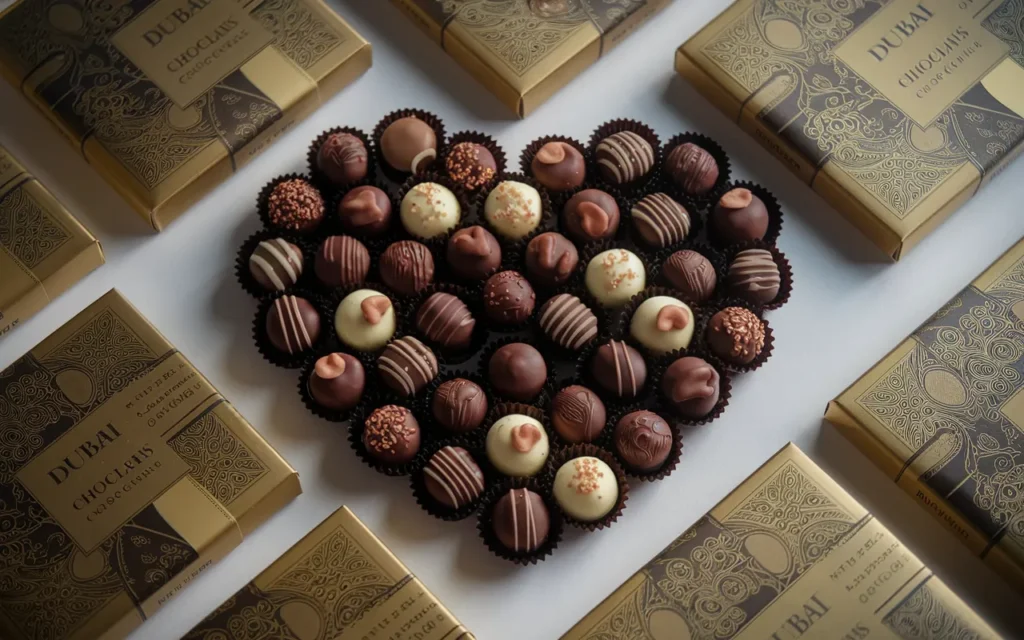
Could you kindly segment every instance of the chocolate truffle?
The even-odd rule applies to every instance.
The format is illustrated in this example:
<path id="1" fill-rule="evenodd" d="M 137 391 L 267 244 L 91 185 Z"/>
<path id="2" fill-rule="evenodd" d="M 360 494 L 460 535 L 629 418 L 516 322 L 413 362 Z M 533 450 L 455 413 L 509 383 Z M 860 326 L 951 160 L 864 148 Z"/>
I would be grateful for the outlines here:
<path id="1" fill-rule="evenodd" d="M 368 156 L 366 147 L 362 140 L 356 136 L 346 132 L 336 132 L 329 135 L 321 144 L 316 157 L 317 168 L 335 185 L 341 185 L 359 181 L 366 177 L 368 169 Z"/>
<path id="2" fill-rule="evenodd" d="M 424 487 L 432 498 L 442 505 L 450 509 L 458 509 L 477 500 L 483 492 L 485 487 L 482 470 L 467 450 L 461 447 L 445 446 L 432 455 L 423 471 Z"/>
<path id="3" fill-rule="evenodd" d="M 405 336 L 389 343 L 377 360 L 378 371 L 381 379 L 388 387 L 403 396 L 411 396 L 418 392 L 437 376 L 439 369 L 438 361 L 432 350 L 413 336 Z"/>
<path id="4" fill-rule="evenodd" d="M 579 260 L 578 252 L 574 244 L 562 235 L 556 232 L 545 232 L 532 239 L 527 245 L 525 261 L 526 271 L 534 281 L 544 286 L 552 287 L 562 284 L 568 280 L 576 268 Z"/>
<path id="5" fill-rule="evenodd" d="M 539 192 L 531 185 L 520 182 L 507 180 L 499 183 L 489 194 L 485 202 L 483 214 L 492 229 L 501 236 L 509 240 L 518 240 L 527 236 L 539 226 L 542 214 L 542 201 Z"/>
<path id="6" fill-rule="evenodd" d="M 461 219 L 461 206 L 455 194 L 445 186 L 430 181 L 414 185 L 403 198 L 400 209 L 400 215 L 403 226 L 412 235 L 421 239 L 429 239 L 443 235 L 455 227 Z"/>
<path id="7" fill-rule="evenodd" d="M 641 303 L 634 312 L 630 325 L 630 335 L 638 342 L 652 352 L 659 355 L 688 347 L 692 339 L 695 326 L 695 317 L 690 307 L 678 299 L 668 296 L 653 296 Z"/>
<path id="8" fill-rule="evenodd" d="M 360 289 L 346 296 L 339 305 L 335 314 L 334 323 L 336 334 L 343 343 L 359 351 L 373 351 L 382 347 L 391 339 L 396 330 L 396 314 L 391 301 L 384 295 L 374 290 Z"/>
<path id="9" fill-rule="evenodd" d="M 303 258 L 301 250 L 295 245 L 281 238 L 276 238 L 268 240 L 261 241 L 251 255 L 248 263 L 251 276 L 261 287 L 269 291 L 282 291 L 296 284 L 303 271 Z"/>
<path id="10" fill-rule="evenodd" d="M 726 279 L 726 284 L 732 293 L 750 302 L 757 304 L 767 304 L 773 301 L 779 294 L 781 279 L 779 268 L 770 252 L 763 249 L 750 249 L 739 252 L 735 257 L 729 267 Z"/>
<path id="11" fill-rule="evenodd" d="M 689 419 L 699 419 L 708 415 L 718 403 L 720 395 L 720 374 L 708 363 L 699 357 L 684 357 L 678 359 L 667 368 L 661 382 L 662 393 L 671 403 L 677 413 Z"/>
<path id="12" fill-rule="evenodd" d="M 434 417 L 443 427 L 456 432 L 469 432 L 479 427 L 486 416 L 488 408 L 488 403 L 486 394 L 480 386 L 469 380 L 462 378 L 456 378 L 442 383 L 435 392 L 432 404 L 432 413 Z"/>
<path id="13" fill-rule="evenodd" d="M 598 395 L 586 387 L 575 385 L 564 388 L 557 393 L 551 404 L 551 424 L 562 439 L 571 444 L 592 442 L 600 436 L 606 424 L 606 408 Z"/>
<path id="14" fill-rule="evenodd" d="M 717 283 L 717 275 L 714 267 L 706 257 L 694 250 L 682 250 L 674 253 L 666 260 L 662 267 L 662 273 L 671 285 L 682 293 L 686 299 L 696 302 L 704 302 L 713 296 Z"/>
<path id="15" fill-rule="evenodd" d="M 673 446 L 672 432 L 667 422 L 660 416 L 650 411 L 643 410 L 629 413 L 619 420 L 614 430 L 613 437 L 614 447 L 627 468 L 634 472 L 649 473 L 662 467 L 670 454 Z"/>
<path id="16" fill-rule="evenodd" d="M 531 162 L 531 172 L 534 178 L 543 186 L 553 191 L 567 191 L 577 188 L 583 184 L 586 176 L 586 164 L 582 153 L 574 146 L 568 143 L 559 141 L 552 141 L 544 144 L 536 153 Z"/>
<path id="17" fill-rule="evenodd" d="M 635 295 L 646 287 L 646 272 L 643 262 L 633 253 L 624 249 L 612 249 L 602 252 L 590 260 L 585 275 L 585 284 L 589 292 L 602 306 L 615 308 L 624 306 Z"/>
<path id="18" fill-rule="evenodd" d="M 379 258 L 379 272 L 383 283 L 402 295 L 411 295 L 419 292 L 431 284 L 434 277 L 434 261 L 430 250 L 420 242 L 406 240 L 393 243 L 386 248 Z"/>
<path id="19" fill-rule="evenodd" d="M 645 196 L 631 208 L 633 227 L 645 242 L 653 247 L 662 248 L 681 242 L 690 234 L 691 220 L 688 212 L 683 206 L 664 193 L 655 193 Z"/>
<path id="20" fill-rule="evenodd" d="M 525 343 L 512 343 L 498 348 L 488 361 L 488 378 L 497 393 L 508 398 L 523 402 L 529 402 L 539 394 L 546 382 L 548 373 L 545 360 L 537 349 Z"/>
<path id="21" fill-rule="evenodd" d="M 563 293 L 550 298 L 541 308 L 539 316 L 539 324 L 546 337 L 563 348 L 575 351 L 581 349 L 593 340 L 598 335 L 598 319 L 591 309 L 584 304 L 578 297 L 571 294 Z"/>
<path id="22" fill-rule="evenodd" d="M 549 454 L 549 441 L 543 426 L 540 422 L 528 416 L 519 414 L 511 414 L 498 419 L 490 428 L 487 434 L 485 447 L 488 458 L 497 470 L 506 475 L 518 477 L 527 477 L 535 475 L 543 469 Z"/>
<path id="23" fill-rule="evenodd" d="M 631 131 L 621 131 L 605 138 L 598 143 L 595 154 L 598 171 L 603 179 L 613 185 L 624 185 L 642 178 L 650 172 L 655 163 L 655 153 L 650 143 L 639 135 Z"/>
<path id="24" fill-rule="evenodd" d="M 645 360 L 637 350 L 623 342 L 612 340 L 597 349 L 590 363 L 590 373 L 601 388 L 621 399 L 629 399 L 637 397 L 641 392 L 646 382 L 647 368 Z"/>
<path id="25" fill-rule="evenodd" d="M 301 177 L 280 182 L 272 190 L 267 201 L 267 212 L 271 224 L 280 228 L 300 232 L 309 232 L 318 227 L 324 218 L 325 210 L 323 199 L 319 191 Z"/>
<path id="26" fill-rule="evenodd" d="M 512 489 L 497 501 L 491 515 L 491 521 L 493 532 L 501 544 L 511 551 L 517 553 L 528 553 L 538 550 L 546 541 L 550 531 L 550 519 L 548 510 L 542 498 L 536 493 L 527 489 Z"/>
<path id="27" fill-rule="evenodd" d="M 337 211 L 341 225 L 346 231 L 359 235 L 372 236 L 378 235 L 387 230 L 392 212 L 391 200 L 385 192 L 376 186 L 363 185 L 351 190 L 345 194 L 338 204 Z"/>
<path id="28" fill-rule="evenodd" d="M 307 382 L 310 394 L 314 401 L 324 408 L 339 411 L 345 411 L 354 407 L 361 400 L 365 385 L 365 371 L 359 360 L 348 354 L 340 353 L 332 353 L 317 360 Z"/>
<path id="29" fill-rule="evenodd" d="M 765 328 L 760 319 L 750 310 L 740 307 L 728 307 L 716 313 L 707 325 L 706 336 L 709 347 L 714 354 L 726 362 L 737 365 L 749 364 L 761 353 L 765 343 Z"/>
<path id="30" fill-rule="evenodd" d="M 285 295 L 275 300 L 267 313 L 265 328 L 267 338 L 276 349 L 287 354 L 297 354 L 311 349 L 319 337 L 321 326 L 320 316 L 312 304 L 303 298 L 290 295 Z"/>
<path id="31" fill-rule="evenodd" d="M 606 192 L 596 189 L 586 189 L 576 194 L 565 204 L 562 214 L 563 228 L 572 239 L 583 243 L 597 241 L 613 237 L 618 230 L 620 219 L 620 210 L 614 198 Z"/>
<path id="32" fill-rule="evenodd" d="M 397 119 L 385 128 L 380 140 L 380 150 L 385 162 L 396 171 L 407 173 L 417 173 L 431 164 L 437 156 L 437 135 L 432 127 L 416 117 L 411 116 Z"/>
<path id="33" fill-rule="evenodd" d="M 675 146 L 669 153 L 665 162 L 666 171 L 673 180 L 687 195 L 694 196 L 704 195 L 713 189 L 719 178 L 720 172 L 717 162 L 710 153 L 698 145 L 688 142 Z"/>
<path id="34" fill-rule="evenodd" d="M 502 251 L 496 238 L 482 226 L 474 225 L 457 231 L 448 239 L 446 256 L 448 264 L 456 275 L 467 280 L 479 280 L 484 278 L 500 267 L 502 256 Z"/>
<path id="35" fill-rule="evenodd" d="M 431 294 L 421 305 L 415 319 L 417 329 L 431 342 L 445 348 L 458 350 L 467 348 L 471 341 L 476 322 L 465 303 L 454 295 L 442 292 Z"/>
<path id="36" fill-rule="evenodd" d="M 497 170 L 497 164 L 493 155 L 488 148 L 478 143 L 468 142 L 460 142 L 450 148 L 445 163 L 447 172 L 450 178 L 464 189 L 471 191 L 478 189 L 489 183 L 495 177 Z"/>
<path id="37" fill-rule="evenodd" d="M 351 286 L 362 284 L 365 280 L 370 268 L 370 257 L 367 249 L 360 241 L 348 236 L 332 236 L 325 239 L 316 255 L 314 268 L 317 278 L 324 284 L 330 287 Z"/>
<path id="38" fill-rule="evenodd" d="M 531 316 L 535 307 L 536 295 L 528 280 L 518 272 L 509 270 L 497 273 L 492 276 L 486 281 L 483 292 L 484 310 L 489 319 L 496 323 L 504 325 L 511 325 L 523 322 Z"/>
<path id="39" fill-rule="evenodd" d="M 746 188 L 738 188 L 725 193 L 714 208 L 711 217 L 711 225 L 725 243 L 739 243 L 763 239 L 767 232 L 769 223 L 769 215 L 763 201 Z"/>
<path id="40" fill-rule="evenodd" d="M 385 464 L 403 464 L 412 460 L 419 451 L 421 440 L 421 433 L 418 421 L 408 408 L 396 405 L 385 405 L 374 410 L 365 420 L 362 441 L 369 455 L 373 458 Z"/>
<path id="41" fill-rule="evenodd" d="M 567 461 L 556 472 L 553 489 L 554 499 L 566 514 L 582 522 L 596 522 L 610 513 L 618 503 L 619 493 L 618 481 L 614 472 L 605 462 L 595 457 L 583 456 Z"/>

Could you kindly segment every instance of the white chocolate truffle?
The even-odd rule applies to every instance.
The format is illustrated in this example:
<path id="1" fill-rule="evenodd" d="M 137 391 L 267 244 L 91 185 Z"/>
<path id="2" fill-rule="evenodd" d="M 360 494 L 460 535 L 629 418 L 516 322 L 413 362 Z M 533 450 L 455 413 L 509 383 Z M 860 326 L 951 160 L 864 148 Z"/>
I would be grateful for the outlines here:
<path id="1" fill-rule="evenodd" d="M 361 289 L 351 293 L 342 300 L 336 311 L 334 321 L 335 330 L 340 340 L 350 347 L 362 351 L 373 351 L 383 347 L 393 336 L 396 330 L 396 314 L 391 301 L 383 294 L 375 290 Z"/>
<path id="2" fill-rule="evenodd" d="M 542 212 L 541 196 L 537 190 L 528 184 L 514 181 L 502 181 L 492 190 L 485 201 L 484 214 L 487 221 L 498 234 L 509 240 L 518 240 L 524 238 L 536 229 L 540 223 Z"/>
<path id="3" fill-rule="evenodd" d="M 636 294 L 642 291 L 646 285 L 646 274 L 644 265 L 640 258 L 630 251 L 623 249 L 612 249 L 596 255 L 588 264 L 585 276 L 585 283 L 588 290 L 603 307 L 622 307 Z"/>
<path id="4" fill-rule="evenodd" d="M 561 466 L 556 473 L 553 490 L 554 499 L 568 515 L 580 521 L 591 522 L 599 520 L 608 514 L 617 504 L 619 495 L 618 481 L 612 469 L 603 461 L 594 457 L 584 456 L 570 460 Z"/>
<path id="5" fill-rule="evenodd" d="M 695 317 L 690 307 L 678 299 L 667 296 L 654 296 L 641 303 L 634 312 L 630 325 L 630 335 L 653 353 L 662 354 L 688 347 L 694 334 Z"/>
<path id="6" fill-rule="evenodd" d="M 510 414 L 499 419 L 489 429 L 486 440 L 486 452 L 489 459 L 496 469 L 502 473 L 510 476 L 523 477 L 533 476 L 543 469 L 549 454 L 549 440 L 542 424 L 529 416 L 518 414 Z"/>
<path id="7" fill-rule="evenodd" d="M 431 182 L 425 182 L 416 185 L 410 189 L 401 202 L 400 215 L 403 226 L 412 235 L 421 239 L 430 239 L 445 234 L 456 226 L 461 218 L 461 207 L 454 193 L 445 186 Z"/>

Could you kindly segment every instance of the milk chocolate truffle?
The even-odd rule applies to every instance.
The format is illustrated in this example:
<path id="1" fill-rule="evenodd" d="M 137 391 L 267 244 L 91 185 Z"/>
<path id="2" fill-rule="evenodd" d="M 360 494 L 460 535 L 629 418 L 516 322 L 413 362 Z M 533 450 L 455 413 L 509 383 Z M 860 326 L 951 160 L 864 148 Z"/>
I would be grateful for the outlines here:
<path id="1" fill-rule="evenodd" d="M 316 403 L 325 408 L 338 411 L 345 411 L 354 407 L 361 400 L 365 385 L 365 371 L 359 360 L 348 354 L 340 353 L 332 353 L 317 360 L 307 382 L 310 395 Z"/>
<path id="2" fill-rule="evenodd" d="M 463 447 L 445 446 L 432 455 L 423 471 L 424 487 L 433 499 L 449 509 L 458 509 L 477 500 L 483 492 L 485 487 L 483 473 L 471 454 Z"/>
<path id="3" fill-rule="evenodd" d="M 571 276 L 577 267 L 579 258 L 577 249 L 573 243 L 562 235 L 556 232 L 545 232 L 532 239 L 527 245 L 525 261 L 526 271 L 534 281 L 544 286 L 553 287 L 566 282 Z"/>
<path id="4" fill-rule="evenodd" d="M 606 424 L 606 407 L 596 393 L 583 386 L 574 385 L 562 389 L 556 395 L 551 404 L 551 424 L 562 439 L 571 444 L 592 442 L 600 436 Z"/>
<path id="5" fill-rule="evenodd" d="M 646 272 L 643 262 L 633 253 L 624 249 L 612 249 L 602 252 L 590 260 L 585 275 L 585 284 L 590 294 L 604 307 L 622 307 L 635 295 L 646 287 Z"/>
<path id="6" fill-rule="evenodd" d="M 683 206 L 664 193 L 655 193 L 645 196 L 631 208 L 633 227 L 647 244 L 660 249 L 680 242 L 686 239 L 691 230 L 691 217 Z"/>
<path id="7" fill-rule="evenodd" d="M 762 249 L 749 249 L 738 253 L 729 267 L 726 282 L 732 293 L 750 302 L 757 304 L 767 304 L 771 302 L 778 296 L 781 284 L 781 278 L 779 268 L 770 252 Z"/>
<path id="8" fill-rule="evenodd" d="M 420 242 L 406 240 L 390 244 L 381 255 L 379 261 L 379 270 L 382 281 L 389 287 L 402 295 L 411 295 L 419 292 L 431 284 L 434 278 L 434 261 L 430 250 Z"/>
<path id="9" fill-rule="evenodd" d="M 512 343 L 501 347 L 492 355 L 488 363 L 488 378 L 491 384 L 500 395 L 522 402 L 527 402 L 535 398 L 540 392 L 546 382 L 548 373 L 545 360 L 537 349 L 525 343 Z"/>
<path id="10" fill-rule="evenodd" d="M 725 193 L 714 208 L 711 217 L 711 224 L 724 242 L 731 243 L 739 243 L 763 239 L 767 232 L 769 221 L 769 215 L 764 202 L 749 190 L 744 188 L 738 188 Z"/>
<path id="11" fill-rule="evenodd" d="M 653 296 L 644 301 L 636 308 L 630 323 L 630 335 L 641 344 L 655 354 L 663 354 L 688 347 L 692 339 L 695 326 L 695 317 L 690 307 L 678 299 L 668 296 Z"/>
<path id="12" fill-rule="evenodd" d="M 550 532 L 550 518 L 548 510 L 542 498 L 536 492 L 525 489 L 512 489 L 496 502 L 491 518 L 493 532 L 500 543 L 510 551 L 517 553 L 529 553 L 537 550 L 546 542 Z"/>
<path id="13" fill-rule="evenodd" d="M 378 235 L 387 230 L 392 212 L 391 200 L 384 191 L 377 187 L 368 185 L 364 185 L 351 190 L 339 201 L 337 211 L 341 225 L 346 231 L 356 234 L 370 236 Z"/>
<path id="14" fill-rule="evenodd" d="M 638 396 L 646 385 L 647 369 L 645 360 L 638 351 L 624 342 L 612 340 L 597 349 L 590 363 L 590 373 L 601 388 L 620 399 L 630 399 Z"/>
<path id="15" fill-rule="evenodd" d="M 456 378 L 442 383 L 435 392 L 432 404 L 432 413 L 434 417 L 443 427 L 456 432 L 469 432 L 479 427 L 486 416 L 488 408 L 488 402 L 486 394 L 482 388 L 472 381 L 461 378 Z"/>
<path id="16" fill-rule="evenodd" d="M 403 396 L 411 396 L 418 392 L 437 376 L 439 369 L 439 363 L 433 351 L 413 336 L 405 336 L 389 343 L 377 360 L 378 371 L 382 380 L 387 386 Z"/>
<path id="17" fill-rule="evenodd" d="M 339 305 L 335 314 L 334 323 L 336 334 L 343 343 L 359 351 L 373 351 L 382 347 L 391 339 L 395 332 L 397 324 L 395 310 L 390 300 L 378 291 L 367 289 L 360 289 L 346 296 Z"/>
<path id="18" fill-rule="evenodd" d="M 712 190 L 720 177 L 720 170 L 716 160 L 710 153 L 698 145 L 688 142 L 676 146 L 669 152 L 665 164 L 666 170 L 675 183 L 689 196 L 702 196 Z"/>
<path id="19" fill-rule="evenodd" d="M 403 198 L 400 209 L 400 218 L 405 229 L 414 236 L 421 239 L 431 239 L 447 233 L 457 225 L 461 218 L 461 206 L 455 194 L 445 186 L 430 181 L 414 185 Z"/>
<path id="20" fill-rule="evenodd" d="M 582 522 L 596 522 L 609 514 L 618 503 L 619 493 L 618 481 L 614 472 L 605 462 L 595 457 L 583 456 L 567 461 L 556 472 L 553 489 L 554 499 L 566 514 Z"/>
<path id="21" fill-rule="evenodd" d="M 408 408 L 396 405 L 385 405 L 374 410 L 365 420 L 362 441 L 369 455 L 373 458 L 385 464 L 403 464 L 412 460 L 419 451 L 421 440 L 421 433 L 418 421 Z"/>
<path id="22" fill-rule="evenodd" d="M 502 251 L 496 238 L 482 226 L 474 225 L 457 231 L 448 239 L 446 256 L 448 264 L 456 275 L 467 280 L 479 280 L 484 278 L 500 267 L 502 256 Z"/>
<path id="23" fill-rule="evenodd" d="M 366 147 L 362 140 L 356 136 L 346 132 L 336 132 L 329 135 L 321 144 L 316 157 L 317 168 L 335 185 L 341 185 L 359 181 L 366 177 L 368 168 L 368 155 Z"/>
<path id="24" fill-rule="evenodd" d="M 574 195 L 564 206 L 562 216 L 563 228 L 572 239 L 583 243 L 597 241 L 613 237 L 618 230 L 620 219 L 620 210 L 614 198 L 607 193 L 598 189 L 586 189 Z"/>
<path id="25" fill-rule="evenodd" d="M 250 273 L 255 281 L 263 288 L 269 291 L 282 291 L 296 284 L 303 271 L 303 258 L 301 250 L 295 245 L 281 238 L 275 238 L 268 240 L 261 241 L 251 255 L 248 262 Z"/>
<path id="26" fill-rule="evenodd" d="M 297 354 L 311 349 L 319 337 L 321 326 L 320 316 L 312 304 L 303 298 L 287 295 L 275 300 L 267 313 L 265 327 L 267 338 L 276 349 L 287 354 Z"/>
<path id="27" fill-rule="evenodd" d="M 600 141 L 595 150 L 595 156 L 599 173 L 604 180 L 614 185 L 628 184 L 646 176 L 652 170 L 655 160 L 655 153 L 650 143 L 639 135 L 631 131 L 623 131 L 611 135 Z"/>
<path id="28" fill-rule="evenodd" d="M 316 255 L 314 268 L 317 278 L 324 284 L 330 287 L 361 285 L 365 280 L 370 268 L 370 258 L 368 250 L 360 241 L 348 236 L 332 236 L 325 239 Z"/>
<path id="29" fill-rule="evenodd" d="M 542 203 L 540 193 L 529 184 L 507 180 L 499 183 L 489 194 L 485 202 L 483 214 L 486 220 L 499 235 L 509 240 L 518 240 L 527 236 L 539 226 L 542 214 Z"/>
<path id="30" fill-rule="evenodd" d="M 386 163 L 397 171 L 407 173 L 417 173 L 431 164 L 437 156 L 437 135 L 432 127 L 416 117 L 411 116 L 397 119 L 385 128 L 380 140 L 380 150 Z"/>
<path id="31" fill-rule="evenodd" d="M 674 252 L 663 264 L 662 273 L 672 286 L 684 294 L 684 298 L 697 302 L 702 302 L 711 298 L 714 294 L 717 283 L 717 277 L 714 266 L 706 257 L 696 251 L 688 250 Z"/>
<path id="32" fill-rule="evenodd" d="M 655 471 L 663 466 L 672 450 L 673 443 L 671 430 L 667 422 L 660 416 L 650 411 L 643 410 L 629 413 L 618 421 L 613 434 L 614 447 L 627 468 L 635 472 L 646 473 Z"/>
<path id="33" fill-rule="evenodd" d="M 709 347 L 714 354 L 726 362 L 737 365 L 749 364 L 761 353 L 765 343 L 765 329 L 761 320 L 750 310 L 740 307 L 728 307 L 716 313 L 707 325 L 706 336 Z"/>
<path id="34" fill-rule="evenodd" d="M 549 441 L 543 426 L 540 422 L 528 416 L 519 414 L 511 414 L 500 418 L 490 427 L 486 439 L 486 452 L 489 460 L 498 471 L 506 475 L 518 477 L 527 477 L 535 475 L 543 469 L 549 454 Z"/>
<path id="35" fill-rule="evenodd" d="M 457 350 L 470 346 L 476 322 L 466 304 L 457 297 L 448 293 L 438 292 L 431 295 L 421 304 L 415 319 L 417 329 L 431 342 L 442 347 Z"/>
<path id="36" fill-rule="evenodd" d="M 277 227 L 299 232 L 308 232 L 318 227 L 324 218 L 325 210 L 323 199 L 319 191 L 301 177 L 280 182 L 272 190 L 267 201 L 267 211 L 270 222 Z"/>
<path id="37" fill-rule="evenodd" d="M 720 393 L 720 374 L 708 363 L 699 357 L 684 357 L 678 359 L 667 368 L 663 376 L 661 385 L 663 394 L 672 404 L 677 413 L 684 417 L 692 419 L 699 419 L 709 415 L 719 401 Z"/>
<path id="38" fill-rule="evenodd" d="M 518 324 L 528 319 L 534 311 L 536 300 L 536 295 L 528 280 L 518 272 L 509 270 L 495 274 L 486 281 L 483 292 L 484 309 L 487 316 L 496 323 L 506 325 Z"/>
<path id="39" fill-rule="evenodd" d="M 584 157 L 576 147 L 565 142 L 553 141 L 545 144 L 537 151 L 531 163 L 531 172 L 534 178 L 545 187 L 553 191 L 567 191 L 577 188 L 583 184 L 586 176 L 586 165 Z"/>
<path id="40" fill-rule="evenodd" d="M 539 315 L 539 322 L 542 332 L 553 342 L 566 349 L 575 351 L 581 349 L 592 341 L 598 335 L 598 319 L 591 309 L 576 296 L 564 292 L 549 299 L 541 308 Z"/>
<path id="41" fill-rule="evenodd" d="M 451 179 L 465 189 L 471 191 L 477 190 L 487 184 L 495 177 L 497 170 L 497 164 L 493 155 L 487 147 L 473 142 L 460 142 L 450 148 L 445 162 L 447 173 Z"/>

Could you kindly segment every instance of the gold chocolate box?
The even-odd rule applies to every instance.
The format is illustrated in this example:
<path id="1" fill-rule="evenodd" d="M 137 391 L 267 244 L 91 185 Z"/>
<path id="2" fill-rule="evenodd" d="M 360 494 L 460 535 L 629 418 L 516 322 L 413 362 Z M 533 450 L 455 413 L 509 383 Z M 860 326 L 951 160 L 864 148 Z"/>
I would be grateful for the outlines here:
<path id="1" fill-rule="evenodd" d="M 249 532 L 301 492 L 296 473 L 184 357 L 116 291 L 110 291 L 0 374 L 0 626 L 0 637 L 9 640 L 102 640 L 124 637 L 200 573 L 233 549 Z"/>
<path id="2" fill-rule="evenodd" d="M 157 231 L 166 225 L 332 95 L 364 72 L 371 64 L 371 46 L 319 0 L 148 0 L 107 2 L 100 0 L 22 0 L 0 14 L 0 72 L 42 111 L 101 174 Z"/>
<path id="3" fill-rule="evenodd" d="M 999 636 L 890 532 L 794 445 L 790 443 L 569 631 L 562 640 L 683 640 L 691 638 L 790 640 L 801 638 L 833 638 L 837 640 L 860 640 L 864 638 L 992 639 Z"/>
<path id="4" fill-rule="evenodd" d="M 1024 240 L 1021 241 L 829 405 L 825 417 L 958 539 L 1024 592 Z"/>
<path id="5" fill-rule="evenodd" d="M 347 507 L 342 507 L 326 519 L 263 572 L 229 599 L 186 635 L 184 640 L 275 640 L 279 639 L 372 640 L 473 640 L 473 636 Z"/>
<path id="6" fill-rule="evenodd" d="M 99 242 L 55 198 L 48 190 L 4 149 L 0 146 L 0 337 L 32 316 L 90 272 L 105 262 Z"/>
<path id="7" fill-rule="evenodd" d="M 896 260 L 970 198 L 1020 152 L 1024 128 L 1024 7 L 1022 0 L 863 0 L 843 2 L 821 0 L 739 0 L 678 50 L 675 67 L 709 99 L 833 205 L 891 257 Z"/>
<path id="8" fill-rule="evenodd" d="M 525 117 L 667 4 L 668 0 L 479 0 L 391 0 L 452 57 L 521 118 Z"/>

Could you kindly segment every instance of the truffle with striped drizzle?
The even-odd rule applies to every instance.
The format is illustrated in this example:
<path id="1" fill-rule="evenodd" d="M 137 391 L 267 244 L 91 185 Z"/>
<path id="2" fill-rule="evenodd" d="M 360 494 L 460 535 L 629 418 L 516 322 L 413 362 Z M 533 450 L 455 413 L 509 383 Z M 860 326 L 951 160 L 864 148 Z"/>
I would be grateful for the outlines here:
<path id="1" fill-rule="evenodd" d="M 415 320 L 417 329 L 431 342 L 442 347 L 452 349 L 464 349 L 470 345 L 476 322 L 466 304 L 454 295 L 442 292 L 433 293 L 420 307 Z"/>
<path id="2" fill-rule="evenodd" d="M 433 257 L 429 249 L 422 243 L 410 240 L 404 240 L 389 245 L 380 256 L 379 272 L 381 278 L 386 285 L 403 295 L 412 295 L 422 290 L 432 283 L 435 269 Z"/>
<path id="3" fill-rule="evenodd" d="M 598 332 L 598 319 L 591 309 L 576 296 L 566 293 L 562 293 L 555 296 L 546 302 L 540 310 L 540 326 L 545 335 L 554 343 L 573 351 L 581 349 L 596 337 Z"/>
<path id="4" fill-rule="evenodd" d="M 652 170 L 655 160 L 655 152 L 650 143 L 639 135 L 631 131 L 621 131 L 608 136 L 599 142 L 595 151 L 598 171 L 602 178 L 613 185 L 624 185 L 643 178 Z"/>
<path id="5" fill-rule="evenodd" d="M 759 304 L 766 304 L 771 302 L 778 296 L 781 284 L 781 278 L 778 266 L 775 262 L 771 252 L 763 249 L 750 249 L 738 252 L 729 267 L 726 279 L 727 285 L 733 293 L 752 303 Z"/>
<path id="6" fill-rule="evenodd" d="M 691 230 L 691 217 L 683 206 L 664 193 L 648 194 L 633 206 L 631 213 L 634 228 L 644 241 L 653 247 L 662 248 L 678 243 L 686 239 Z"/>
<path id="7" fill-rule="evenodd" d="M 293 355 L 312 349 L 320 334 L 321 322 L 319 314 L 310 302 L 302 298 L 290 295 L 286 295 L 275 300 L 268 311 L 265 326 L 266 335 L 273 346 L 281 352 Z"/>
<path id="8" fill-rule="evenodd" d="M 370 256 L 366 247 L 359 241 L 349 236 L 332 236 L 325 239 L 316 255 L 314 267 L 317 278 L 324 284 L 330 287 L 344 287 L 362 284 L 365 280 L 370 268 Z"/>
<path id="9" fill-rule="evenodd" d="M 423 478 L 425 489 L 437 502 L 451 509 L 458 509 L 477 500 L 485 488 L 483 474 L 479 466 L 468 451 L 462 447 L 446 446 L 436 452 L 429 460 L 423 471 Z"/>
<path id="10" fill-rule="evenodd" d="M 590 371 L 596 383 L 606 391 L 621 399 L 631 399 L 639 395 L 643 389 L 647 379 L 647 367 L 644 358 L 635 348 L 621 341 L 612 340 L 598 348 L 590 363 Z"/>
<path id="11" fill-rule="evenodd" d="M 512 489 L 496 502 L 492 514 L 492 531 L 503 546 L 516 553 L 529 553 L 537 550 L 546 542 L 550 531 L 550 518 L 548 510 L 541 496 L 528 489 Z"/>
<path id="12" fill-rule="evenodd" d="M 432 413 L 435 419 L 444 427 L 453 431 L 466 432 L 474 430 L 482 424 L 488 410 L 488 402 L 486 393 L 478 384 L 463 378 L 456 378 L 445 382 L 436 389 L 432 403 Z"/>
<path id="13" fill-rule="evenodd" d="M 249 258 L 249 270 L 254 280 L 263 288 L 269 291 L 282 291 L 295 285 L 302 273 L 304 261 L 301 250 L 295 245 L 281 238 L 275 238 L 260 242 Z"/>
<path id="14" fill-rule="evenodd" d="M 438 361 L 431 349 L 413 336 L 405 336 L 388 344 L 377 360 L 379 374 L 384 384 L 403 396 L 412 396 L 437 376 L 439 369 Z"/>

